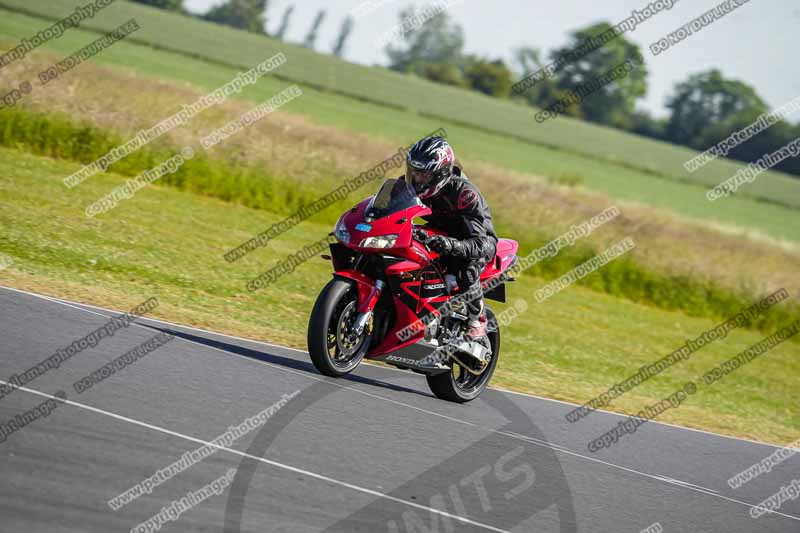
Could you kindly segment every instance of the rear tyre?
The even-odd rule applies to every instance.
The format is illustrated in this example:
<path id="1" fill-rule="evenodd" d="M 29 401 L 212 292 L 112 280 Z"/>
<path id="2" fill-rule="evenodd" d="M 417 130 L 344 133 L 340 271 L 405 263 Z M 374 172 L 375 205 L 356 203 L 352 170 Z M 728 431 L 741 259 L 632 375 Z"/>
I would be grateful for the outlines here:
<path id="1" fill-rule="evenodd" d="M 466 403 L 478 397 L 487 386 L 494 372 L 499 358 L 500 344 L 500 332 L 494 314 L 487 305 L 485 309 L 488 324 L 494 324 L 494 328 L 490 327 L 488 333 L 492 354 L 491 359 L 485 371 L 477 376 L 468 372 L 457 363 L 452 360 L 452 371 L 431 376 L 427 376 L 428 385 L 435 396 L 444 400 L 460 403 Z"/>
<path id="2" fill-rule="evenodd" d="M 319 372 L 326 376 L 339 377 L 346 375 L 358 366 L 369 348 L 371 336 L 364 332 L 359 336 L 354 335 L 352 329 L 358 312 L 357 289 L 352 282 L 336 278 L 328 283 L 318 297 L 310 316 L 307 339 L 308 349 L 312 362 Z"/>

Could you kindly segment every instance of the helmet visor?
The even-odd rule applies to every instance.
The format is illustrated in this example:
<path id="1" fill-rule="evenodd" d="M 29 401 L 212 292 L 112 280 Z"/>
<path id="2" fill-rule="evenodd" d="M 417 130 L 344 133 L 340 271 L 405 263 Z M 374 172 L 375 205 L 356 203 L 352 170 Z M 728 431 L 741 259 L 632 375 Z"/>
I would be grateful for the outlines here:
<path id="1" fill-rule="evenodd" d="M 407 174 L 413 187 L 419 192 L 431 185 L 435 178 L 436 171 L 430 170 L 421 170 L 413 167 L 407 164 Z"/>

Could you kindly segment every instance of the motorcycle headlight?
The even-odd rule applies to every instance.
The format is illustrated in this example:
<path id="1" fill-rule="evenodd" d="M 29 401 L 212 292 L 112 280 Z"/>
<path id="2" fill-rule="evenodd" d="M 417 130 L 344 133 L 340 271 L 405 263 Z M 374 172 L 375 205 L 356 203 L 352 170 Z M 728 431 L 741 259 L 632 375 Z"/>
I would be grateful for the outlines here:
<path id="1" fill-rule="evenodd" d="M 360 242 L 360 247 L 369 248 L 390 248 L 394 246 L 399 236 L 396 233 L 391 235 L 384 235 L 367 237 Z"/>
<path id="2" fill-rule="evenodd" d="M 346 245 L 350 243 L 350 235 L 344 224 L 345 223 L 340 222 L 336 227 L 334 232 L 334 236 L 342 243 Z"/>

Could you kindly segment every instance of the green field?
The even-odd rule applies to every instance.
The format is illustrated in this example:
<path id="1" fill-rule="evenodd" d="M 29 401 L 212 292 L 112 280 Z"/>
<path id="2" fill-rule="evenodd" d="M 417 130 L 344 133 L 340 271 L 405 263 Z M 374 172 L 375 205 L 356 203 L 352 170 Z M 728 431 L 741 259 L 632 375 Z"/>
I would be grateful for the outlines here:
<path id="1" fill-rule="evenodd" d="M 664 194 L 677 194 L 673 207 L 688 202 L 685 212 L 696 217 L 708 209 L 701 192 L 677 187 L 642 185 L 644 176 L 664 177 L 708 187 L 732 176 L 741 165 L 731 161 L 716 161 L 691 176 L 684 171 L 682 163 L 695 155 L 693 151 L 580 121 L 563 118 L 538 125 L 533 119 L 534 109 L 468 91 L 435 84 L 415 77 L 402 75 L 380 68 L 355 65 L 293 45 L 120 0 L 83 24 L 84 28 L 108 31 L 134 16 L 142 28 L 127 39 L 179 54 L 181 64 L 188 56 L 233 69 L 249 68 L 279 51 L 285 51 L 290 61 L 275 75 L 324 91 L 331 106 L 324 109 L 310 107 L 304 110 L 320 120 L 328 120 L 362 133 L 368 132 L 397 139 L 409 125 L 415 127 L 423 117 L 436 124 L 443 122 L 468 125 L 474 143 L 466 142 L 464 148 L 475 157 L 534 174 L 562 172 L 575 173 L 584 178 L 587 185 L 615 196 L 639 200 L 657 205 Z M 125 48 L 129 52 L 126 59 L 122 51 L 104 52 L 102 56 L 116 55 L 118 62 L 155 74 L 165 74 L 174 79 L 186 79 L 206 87 L 210 77 L 189 63 L 172 67 L 158 58 L 152 61 L 144 51 Z M 800 181 L 779 173 L 767 173 L 740 193 L 793 207 L 800 207 Z M 74 9 L 72 0 L 50 0 L 46 3 L 34 3 L 24 0 L 0 0 L 0 6 L 53 19 Z M 3 12 L 0 32 L 18 38 L 26 37 L 39 30 L 46 23 Z M 330 93 L 365 102 L 374 102 L 376 106 L 359 106 L 360 114 L 348 117 L 336 106 L 345 103 Z M 47 45 L 67 54 L 75 50 L 77 32 L 71 30 L 67 35 Z M 477 130 L 486 132 L 496 141 L 490 145 L 483 144 Z M 557 159 L 571 159 L 575 164 L 562 164 Z M 571 154 L 583 154 L 590 159 L 576 158 Z M 700 196 L 700 200 L 688 201 L 690 195 Z M 114 61 L 109 57 L 102 57 L 99 61 Z"/>
<path id="2" fill-rule="evenodd" d="M 629 256 L 602 269 L 598 276 L 580 283 L 608 294 L 696 316 L 724 319 L 774 287 L 800 291 L 800 282 L 794 275 L 798 254 L 739 235 L 730 235 L 698 226 L 668 213 L 623 205 L 624 218 L 545 263 L 538 263 L 529 273 L 554 279 L 623 238 L 633 238 L 638 245 Z M 350 177 L 396 150 L 371 140 L 354 139 L 338 130 L 305 122 L 290 114 L 279 113 L 250 126 L 249 135 L 236 136 L 210 152 L 203 151 L 172 174 L 161 178 L 160 184 L 287 216 Z M 194 99 L 187 90 L 159 81 L 154 92 L 154 82 L 84 65 L 80 76 L 63 87 L 54 86 L 30 96 L 30 102 L 38 111 L 22 107 L 6 109 L 0 117 L 0 144 L 51 157 L 89 163 L 125 141 L 143 126 L 158 122 L 177 101 Z M 492 206 L 498 232 L 518 239 L 524 254 L 611 205 L 613 200 L 522 178 L 514 185 L 509 184 L 507 172 L 484 166 L 478 180 Z M 212 117 L 201 115 L 184 128 L 134 152 L 112 166 L 112 172 L 132 177 L 163 162 L 183 147 L 205 134 L 212 126 L 237 116 L 247 104 L 230 102 L 215 108 Z M 312 221 L 333 224 L 340 213 L 368 194 L 373 184 L 313 216 Z M 800 314 L 797 304 L 753 322 L 752 327 L 766 332 Z M 27 57 L 30 64 L 47 66 L 47 57 Z M 270 150 L 262 150 L 265 139 L 271 143 Z M 115 109 L 113 117 L 103 112 L 105 108 Z M 110 131 L 102 127 L 109 123 L 116 129 Z M 242 153 L 251 157 L 243 162 Z"/>
<path id="3" fill-rule="evenodd" d="M 629 260 L 602 270 L 592 287 L 617 296 L 699 316 L 723 319 L 773 287 L 800 288 L 794 272 L 799 248 L 781 249 L 737 231 L 720 232 L 698 221 L 710 211 L 705 199 L 695 187 L 647 175 L 580 156 L 553 158 L 585 171 L 605 165 L 609 172 L 598 174 L 598 182 L 608 187 L 617 199 L 589 194 L 579 189 L 547 186 L 536 176 L 513 174 L 502 168 L 467 162 L 470 175 L 478 182 L 492 205 L 498 230 L 519 240 L 525 253 L 613 203 L 639 192 L 681 212 L 696 207 L 699 220 L 681 220 L 646 205 L 624 204 L 626 224 L 605 230 L 603 239 L 589 241 L 576 253 L 563 252 L 550 264 L 537 266 L 536 274 L 554 278 L 595 254 L 615 239 L 632 236 L 639 245 Z M 306 88 L 304 96 L 283 108 L 293 115 L 317 119 L 321 109 L 328 113 L 329 126 L 295 120 L 281 112 L 258 124 L 249 135 L 229 141 L 214 153 L 213 165 L 193 163 L 162 182 L 187 190 L 286 215 L 317 196 L 341 183 L 410 141 L 442 124 L 416 119 L 405 113 Z M 175 74 L 204 73 L 193 79 L 211 89 L 234 77 L 233 70 L 123 41 L 97 57 L 110 64 L 154 67 L 146 79 L 127 69 L 108 71 L 85 62 L 72 76 L 38 89 L 22 103 L 49 115 L 56 109 L 67 120 L 54 123 L 44 115 L 29 124 L 20 108 L 6 110 L 0 117 L 1 144 L 31 150 L 35 153 L 88 162 L 202 95 L 205 88 L 164 82 Z M 287 82 L 266 77 L 242 94 L 238 103 L 228 102 L 203 113 L 178 131 L 141 150 L 114 166 L 115 171 L 131 176 L 160 163 L 186 142 L 191 142 L 247 109 L 247 100 L 262 101 L 285 87 Z M 742 197 L 719 203 L 729 221 L 773 235 L 794 237 L 800 226 L 785 223 L 798 214 L 794 210 Z M 333 127 L 335 116 L 365 118 L 352 127 L 365 127 L 371 111 L 396 114 L 404 136 L 396 145 Z M 507 142 L 474 129 L 446 124 L 449 135 L 459 147 L 476 144 L 506 148 Z M 45 69 L 59 57 L 37 52 L 0 72 L 0 78 L 11 79 Z M 316 221 L 332 223 L 343 209 L 369 192 L 364 191 L 314 217 Z M 95 36 L 74 32 L 56 42 L 73 51 Z M 75 120 L 113 128 L 88 134 Z M 611 177 L 625 176 L 633 186 L 617 187 Z M 301 163 L 300 168 L 282 165 L 277 159 Z M 42 21 L 25 17 L 23 22 L 32 27 Z M 548 178 L 574 175 L 555 171 Z M 544 152 L 559 156 L 558 151 L 539 147 Z M 775 324 L 758 324 L 762 330 Z"/>
<path id="4" fill-rule="evenodd" d="M 710 204 L 704 197 L 705 188 L 661 177 L 600 159 L 490 134 L 486 132 L 444 121 L 425 118 L 416 114 L 369 103 L 303 86 L 305 96 L 289 104 L 285 109 L 306 116 L 321 124 L 327 124 L 355 133 L 375 135 L 396 145 L 429 131 L 444 126 L 467 166 L 480 161 L 536 176 L 575 177 L 587 188 L 620 199 L 671 210 L 696 219 L 715 221 L 731 226 L 753 229 L 775 238 L 800 241 L 800 224 L 791 222 L 799 217 L 797 210 L 739 195 Z M 224 84 L 235 76 L 238 69 L 122 41 L 97 56 L 93 61 L 99 64 L 126 68 L 155 78 L 184 82 L 209 90 Z M 36 32 L 44 24 L 42 20 L 3 11 L 0 20 L 0 38 L 8 43 Z M 95 34 L 70 29 L 61 39 L 48 43 L 47 47 L 63 55 L 71 53 L 97 38 Z M 251 101 L 263 101 L 285 87 L 287 82 L 271 77 L 266 77 L 240 96 Z M 784 200 L 792 198 L 795 185 L 800 191 L 800 180 L 789 179 L 787 192 L 775 192 Z M 604 128 L 596 138 L 604 140 L 618 132 Z M 764 175 L 752 185 L 776 183 L 771 176 Z M 0 71 L 0 78 L 9 83 L 6 72 Z M 268 50 L 259 59 L 267 58 L 275 50 Z M 585 123 L 572 122 L 578 129 Z"/>
<path id="5" fill-rule="evenodd" d="M 158 297 L 157 318 L 304 348 L 306 323 L 316 294 L 330 277 L 330 264 L 314 257 L 274 284 L 252 294 L 245 289 L 246 282 L 303 245 L 318 240 L 329 231 L 329 225 L 303 224 L 276 240 L 267 262 L 251 257 L 230 265 L 219 256 L 231 246 L 280 218 L 275 215 L 156 185 L 141 191 L 105 216 L 87 220 L 81 208 L 111 190 L 124 178 L 110 174 L 97 176 L 65 196 L 61 178 L 77 169 L 79 165 L 51 160 L 0 148 L 0 252 L 12 256 L 15 264 L 0 272 L 0 284 L 122 309 L 140 302 L 143 295 Z M 504 329 L 503 354 L 493 382 L 496 386 L 579 402 L 584 402 L 643 365 L 657 360 L 716 323 L 711 320 L 694 318 L 631 303 L 579 287 L 570 288 L 539 305 L 532 295 L 546 281 L 528 276 L 509 287 L 510 303 L 521 297 L 529 303 L 529 310 Z M 800 401 L 796 393 L 800 346 L 788 341 L 662 416 L 664 421 L 779 443 L 795 439 L 800 431 Z M 724 340 L 705 347 L 689 360 L 650 380 L 621 399 L 613 409 L 637 410 L 672 393 L 688 379 L 693 379 L 764 337 L 758 333 L 737 329 Z"/>
<path id="6" fill-rule="evenodd" d="M 510 303 L 524 297 L 530 309 L 504 330 L 503 355 L 493 382 L 496 386 L 577 402 L 586 401 L 644 365 L 662 357 L 766 293 L 785 286 L 792 297 L 749 326 L 699 351 L 690 360 L 652 379 L 619 400 L 611 409 L 635 411 L 664 397 L 800 315 L 795 295 L 800 289 L 800 181 L 773 172 L 763 176 L 739 196 L 708 204 L 704 187 L 731 176 L 739 166 L 720 160 L 689 184 L 680 165 L 692 152 L 573 120 L 556 120 L 542 128 L 532 120 L 532 109 L 375 68 L 353 65 L 288 44 L 117 0 L 103 15 L 0 71 L 2 86 L 12 87 L 98 37 L 91 29 L 110 29 L 134 15 L 143 29 L 53 83 L 35 89 L 18 108 L 0 111 L 0 247 L 15 263 L 0 272 L 1 284 L 115 308 L 128 308 L 149 294 L 159 297 L 158 318 L 304 349 L 307 320 L 316 295 L 330 276 L 330 264 L 315 257 L 271 286 L 252 294 L 245 283 L 282 259 L 328 234 L 338 213 L 375 190 L 373 182 L 232 265 L 221 258 L 224 253 L 427 132 L 444 126 L 465 167 L 490 201 L 499 234 L 519 240 L 523 254 L 610 206 L 619 205 L 624 215 L 585 240 L 536 267 L 509 287 Z M 781 443 L 797 438 L 800 420 L 796 390 L 800 350 L 800 335 L 664 414 L 662 420 L 723 433 Z M 278 51 L 285 51 L 290 62 L 234 99 L 213 108 L 74 189 L 65 189 L 60 180 L 143 128 L 147 128 Z M 84 208 L 123 182 L 242 113 L 297 81 L 305 95 L 105 214 L 88 220 Z M 0 42 L 9 48 L 48 24 L 19 10 L 52 18 L 74 6 L 63 0 L 40 3 L 0 0 L 0 26 Z M 637 249 L 540 305 L 532 297 L 537 289 L 625 236 L 635 239 Z"/>

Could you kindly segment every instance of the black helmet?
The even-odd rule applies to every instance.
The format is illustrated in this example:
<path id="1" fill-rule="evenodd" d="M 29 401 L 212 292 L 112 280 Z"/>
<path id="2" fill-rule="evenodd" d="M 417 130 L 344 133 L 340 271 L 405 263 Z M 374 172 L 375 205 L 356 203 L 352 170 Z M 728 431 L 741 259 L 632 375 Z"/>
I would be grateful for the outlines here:
<path id="1" fill-rule="evenodd" d="M 428 137 L 419 141 L 408 150 L 406 179 L 411 183 L 420 199 L 432 198 L 451 180 L 455 158 L 454 151 L 448 142 L 442 137 Z"/>

